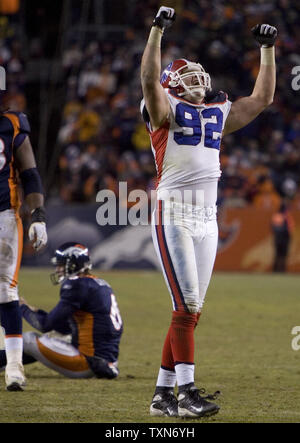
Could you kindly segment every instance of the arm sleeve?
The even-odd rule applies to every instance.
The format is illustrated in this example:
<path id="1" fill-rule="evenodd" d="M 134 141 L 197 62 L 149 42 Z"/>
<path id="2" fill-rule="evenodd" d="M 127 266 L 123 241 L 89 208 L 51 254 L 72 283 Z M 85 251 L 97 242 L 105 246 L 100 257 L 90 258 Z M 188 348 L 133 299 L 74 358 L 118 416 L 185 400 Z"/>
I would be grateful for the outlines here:
<path id="1" fill-rule="evenodd" d="M 32 193 L 37 193 L 44 194 L 43 186 L 39 172 L 37 168 L 31 168 L 25 170 L 20 173 L 20 178 L 24 192 L 24 196 L 26 197 L 28 195 Z"/>
<path id="2" fill-rule="evenodd" d="M 31 326 L 40 331 L 43 332 L 43 324 L 44 320 L 47 315 L 47 312 L 43 311 L 44 310 L 33 311 L 26 305 L 21 305 L 20 309 L 23 317 Z"/>
<path id="3" fill-rule="evenodd" d="M 36 329 L 43 333 L 55 330 L 63 334 L 67 334 L 71 332 L 68 321 L 71 316 L 76 310 L 80 309 L 81 304 L 80 297 L 80 289 L 76 282 L 76 281 L 67 280 L 61 287 L 60 300 L 58 304 L 48 313 L 42 310 L 32 311 L 27 305 L 21 305 L 22 315 L 28 323 Z"/>
<path id="4" fill-rule="evenodd" d="M 42 310 L 32 311 L 28 306 L 24 305 L 21 306 L 22 315 L 29 324 L 36 329 L 43 333 L 45 333 L 54 330 L 63 334 L 67 334 L 70 333 L 70 328 L 68 323 L 68 319 L 73 312 L 72 307 L 65 303 L 60 301 L 50 313 L 48 313 Z"/>

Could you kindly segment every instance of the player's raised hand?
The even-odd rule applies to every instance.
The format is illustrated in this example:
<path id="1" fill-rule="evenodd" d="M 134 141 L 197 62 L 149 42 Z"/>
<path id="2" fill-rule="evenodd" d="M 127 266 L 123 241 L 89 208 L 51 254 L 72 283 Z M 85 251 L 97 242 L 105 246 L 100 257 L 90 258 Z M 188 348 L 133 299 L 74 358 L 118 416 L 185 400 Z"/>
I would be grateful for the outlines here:
<path id="1" fill-rule="evenodd" d="M 157 26 L 159 27 L 163 30 L 171 26 L 175 20 L 176 16 L 175 10 L 172 8 L 161 6 L 153 22 L 153 26 Z"/>
<path id="2" fill-rule="evenodd" d="M 48 238 L 46 228 L 46 224 L 43 222 L 35 222 L 30 225 L 28 236 L 29 236 L 30 241 L 34 242 L 33 243 L 33 246 L 36 251 L 38 251 L 47 244 Z"/>
<path id="3" fill-rule="evenodd" d="M 276 38 L 277 38 L 277 30 L 275 27 L 268 24 L 256 24 L 251 30 L 254 37 L 257 42 L 263 47 L 270 47 L 274 46 Z"/>

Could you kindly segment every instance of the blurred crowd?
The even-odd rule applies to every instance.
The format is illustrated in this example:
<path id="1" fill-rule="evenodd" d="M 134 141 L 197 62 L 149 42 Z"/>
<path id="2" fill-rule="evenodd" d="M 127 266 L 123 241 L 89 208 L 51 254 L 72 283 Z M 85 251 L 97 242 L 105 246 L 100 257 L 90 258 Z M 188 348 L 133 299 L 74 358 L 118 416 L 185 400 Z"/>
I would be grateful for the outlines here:
<path id="1" fill-rule="evenodd" d="M 2 15 L 0 10 L 0 66 L 4 67 L 6 72 L 6 90 L 1 92 L 1 109 L 13 109 L 25 112 L 27 103 L 25 91 L 25 86 L 26 82 L 25 77 L 25 65 L 22 50 L 22 45 L 20 40 L 17 35 L 16 29 L 10 15 Z"/>
<path id="2" fill-rule="evenodd" d="M 219 189 L 219 204 L 242 206 L 251 203 L 262 208 L 277 208 L 282 198 L 289 198 L 299 205 L 300 165 L 300 106 L 299 93 L 291 88 L 291 71 L 293 66 L 300 65 L 300 35 L 297 29 L 300 17 L 300 9 L 295 2 L 286 0 L 255 2 L 215 1 L 212 9 L 210 1 L 203 0 L 198 2 L 186 0 L 179 5 L 176 25 L 165 33 L 162 54 L 162 66 L 166 66 L 173 59 L 182 57 L 201 62 L 211 75 L 214 88 L 226 91 L 232 101 L 251 92 L 259 67 L 260 53 L 251 36 L 250 29 L 254 24 L 266 21 L 278 27 L 279 36 L 276 48 L 278 72 L 277 90 L 274 102 L 263 115 L 245 129 L 224 138 L 221 151 L 222 176 Z M 128 189 L 142 188 L 150 191 L 155 185 L 155 169 L 148 138 L 139 110 L 141 91 L 139 76 L 140 61 L 154 14 L 160 2 L 146 2 L 138 2 L 122 42 L 102 42 L 92 41 L 82 50 L 75 39 L 65 51 L 63 61 L 66 85 L 68 90 L 67 99 L 63 112 L 63 121 L 58 137 L 64 148 L 59 163 L 61 184 L 60 195 L 64 201 L 94 201 L 97 190 L 105 188 L 117 191 L 118 181 L 128 181 Z"/>
<path id="3" fill-rule="evenodd" d="M 300 65 L 300 34 L 298 30 L 300 18 L 300 3 L 290 0 L 236 1 L 214 0 L 213 4 L 208 0 L 179 0 L 171 2 L 165 0 L 164 4 L 176 7 L 177 20 L 174 26 L 165 32 L 162 50 L 162 68 L 174 59 L 183 57 L 193 61 L 199 61 L 211 75 L 213 88 L 227 92 L 230 100 L 250 94 L 259 69 L 260 52 L 249 30 L 257 23 L 269 23 L 277 27 L 279 34 L 276 46 L 277 74 L 277 88 L 273 104 L 253 122 L 245 128 L 223 138 L 221 150 L 222 175 L 219 188 L 219 205 L 242 206 L 253 204 L 259 208 L 278 209 L 282 200 L 289 200 L 293 206 L 300 208 L 300 91 L 292 90 L 292 68 Z M 95 202 L 95 196 L 100 189 L 111 189 L 117 193 L 119 181 L 128 182 L 128 193 L 132 189 L 144 189 L 149 191 L 155 187 L 156 172 L 147 132 L 140 115 L 139 107 L 142 96 L 140 81 L 140 62 L 153 18 L 161 2 L 152 0 L 147 2 L 131 2 L 130 17 L 128 11 L 122 39 L 99 40 L 91 38 L 83 44 L 74 34 L 69 40 L 63 52 L 62 61 L 66 98 L 62 113 L 61 125 L 58 131 L 58 141 L 61 147 L 57 175 L 57 194 L 63 202 Z M 14 44 L 9 51 L 4 46 L 0 48 L 0 59 L 22 84 L 22 62 L 18 54 L 18 45 Z M 13 90 L 15 100 L 25 100 L 20 89 L 20 96 Z"/>

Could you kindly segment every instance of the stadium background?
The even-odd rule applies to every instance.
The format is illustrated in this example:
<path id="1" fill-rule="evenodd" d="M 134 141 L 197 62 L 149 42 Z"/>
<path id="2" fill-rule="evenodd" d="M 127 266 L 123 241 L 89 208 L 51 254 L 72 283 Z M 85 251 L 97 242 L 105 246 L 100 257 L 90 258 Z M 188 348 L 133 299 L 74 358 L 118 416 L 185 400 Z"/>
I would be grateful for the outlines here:
<path id="1" fill-rule="evenodd" d="M 28 115 L 32 129 L 31 138 L 46 193 L 49 241 L 47 249 L 35 256 L 25 234 L 23 265 L 47 265 L 55 247 L 65 241 L 75 239 L 88 245 L 96 265 L 103 269 L 126 268 L 155 268 L 157 263 L 153 248 L 149 226 L 99 226 L 96 221 L 96 193 L 102 189 L 111 189 L 118 195 L 118 182 L 127 181 L 128 190 L 143 189 L 150 193 L 155 185 L 155 169 L 148 137 L 139 112 L 139 105 L 142 95 L 139 77 L 140 62 L 153 16 L 162 2 L 154 0 L 145 2 L 134 0 L 66 0 L 62 1 L 0 0 L 0 63 L 7 71 L 7 89 L 3 103 Z M 300 65 L 300 3 L 291 0 L 231 1 L 214 0 L 213 5 L 207 0 L 165 0 L 162 4 L 175 7 L 178 17 L 175 25 L 164 36 L 162 65 L 166 66 L 171 60 L 183 56 L 191 60 L 200 61 L 211 75 L 214 88 L 226 91 L 231 100 L 250 94 L 259 68 L 259 51 L 249 31 L 254 24 L 267 22 L 278 27 L 277 58 L 277 88 L 273 104 L 246 128 L 224 138 L 221 151 L 222 176 L 219 187 L 220 242 L 216 264 L 216 270 L 272 271 L 274 253 L 271 220 L 283 201 L 288 204 L 294 226 L 287 269 L 292 272 L 300 271 L 300 128 L 300 92 L 292 89 L 292 67 Z M 26 229 L 28 215 L 24 207 L 22 215 Z"/>

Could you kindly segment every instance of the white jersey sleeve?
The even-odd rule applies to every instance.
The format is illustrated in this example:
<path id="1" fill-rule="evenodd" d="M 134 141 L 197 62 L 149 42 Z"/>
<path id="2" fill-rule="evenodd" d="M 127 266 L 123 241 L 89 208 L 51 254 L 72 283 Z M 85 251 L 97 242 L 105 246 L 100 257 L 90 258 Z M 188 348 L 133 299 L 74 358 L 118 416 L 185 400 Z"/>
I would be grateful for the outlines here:
<path id="1" fill-rule="evenodd" d="M 150 136 L 152 149 L 157 169 L 157 190 L 171 190 L 179 187 L 197 184 L 212 179 L 217 179 L 221 176 L 219 157 L 222 133 L 232 104 L 225 93 L 221 92 L 210 101 L 206 103 L 195 104 L 173 94 L 171 90 L 165 90 L 170 104 L 170 114 L 163 126 L 155 131 L 152 131 L 149 119 L 147 125 Z M 141 106 L 145 120 L 147 116 L 145 107 Z"/>

